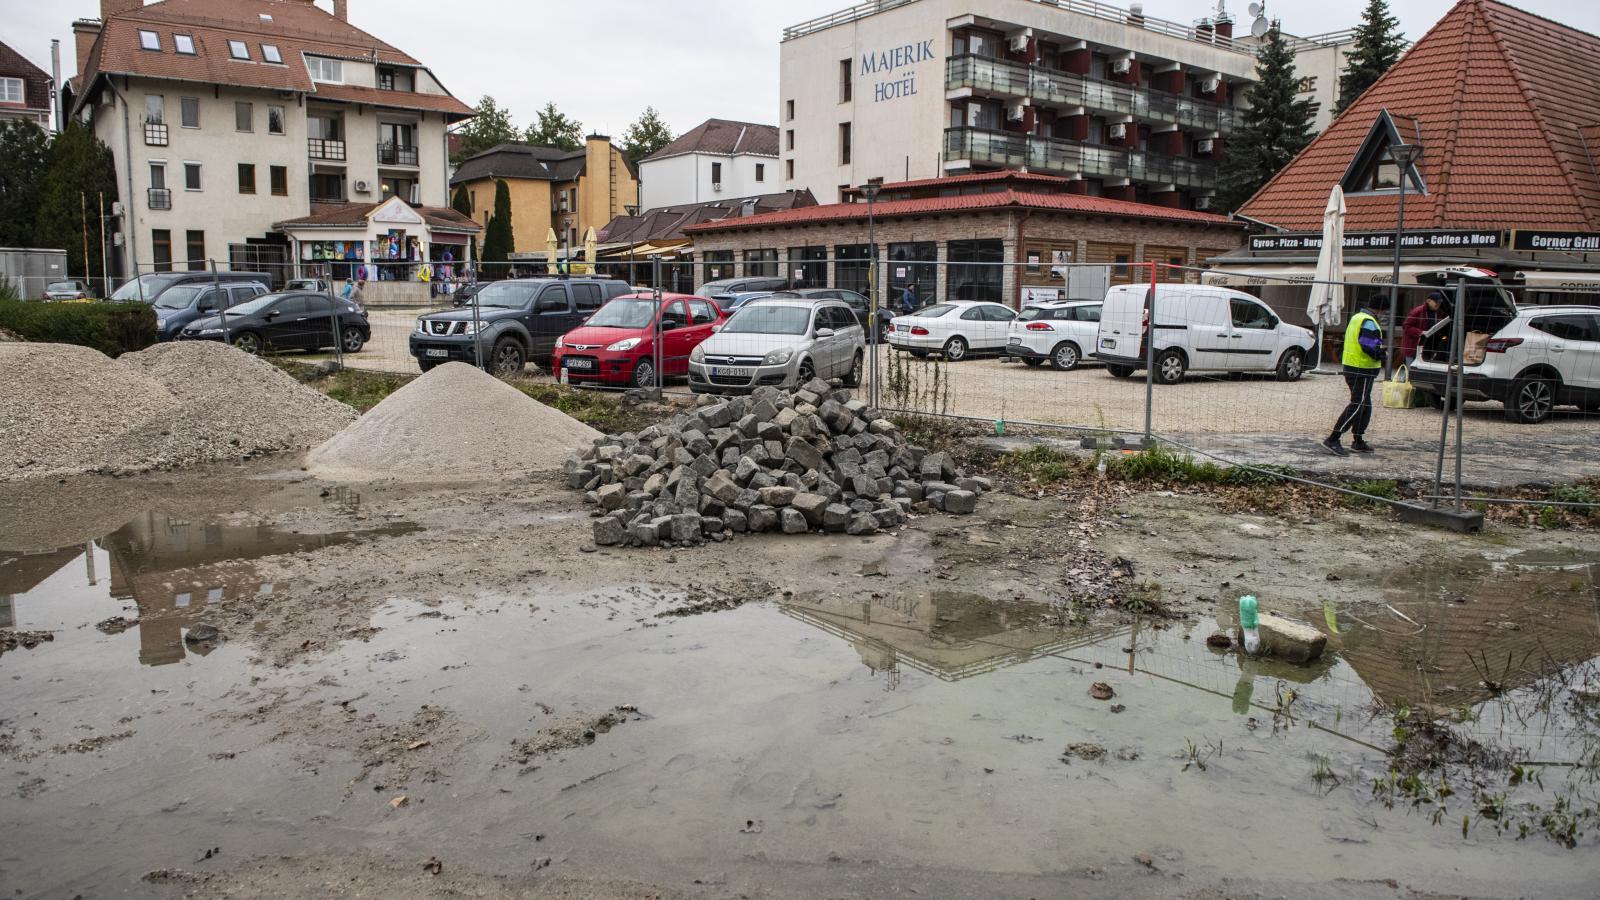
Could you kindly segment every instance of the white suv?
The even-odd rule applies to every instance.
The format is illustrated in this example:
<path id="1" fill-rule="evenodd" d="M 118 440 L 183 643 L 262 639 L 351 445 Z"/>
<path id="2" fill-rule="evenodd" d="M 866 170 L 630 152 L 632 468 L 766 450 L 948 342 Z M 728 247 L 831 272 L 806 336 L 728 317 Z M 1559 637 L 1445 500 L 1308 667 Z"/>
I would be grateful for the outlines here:
<path id="1" fill-rule="evenodd" d="M 1028 366 L 1038 366 L 1047 361 L 1058 371 L 1070 371 L 1078 367 L 1086 353 L 1094 351 L 1103 301 L 1087 301 L 1051 301 L 1029 306 L 1009 323 L 1007 353 L 1010 357 L 1019 358 Z"/>
<path id="2" fill-rule="evenodd" d="M 1466 363 L 1462 393 L 1466 400 L 1486 400 L 1504 403 L 1507 419 L 1529 425 L 1549 419 L 1556 405 L 1572 405 L 1591 412 L 1600 412 L 1600 306 L 1530 306 L 1515 310 L 1507 300 L 1496 297 L 1504 292 L 1475 289 L 1469 292 L 1466 329 L 1488 335 L 1481 363 Z M 1452 325 L 1446 316 L 1423 337 L 1418 358 L 1408 366 L 1413 385 L 1437 406 L 1442 405 Z"/>

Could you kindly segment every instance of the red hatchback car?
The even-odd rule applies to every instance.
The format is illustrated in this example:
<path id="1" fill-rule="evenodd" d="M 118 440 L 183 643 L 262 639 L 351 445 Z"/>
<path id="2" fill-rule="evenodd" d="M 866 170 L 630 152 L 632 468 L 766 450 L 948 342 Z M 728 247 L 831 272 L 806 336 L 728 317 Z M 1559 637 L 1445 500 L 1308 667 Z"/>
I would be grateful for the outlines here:
<path id="1" fill-rule="evenodd" d="M 656 357 L 653 340 L 658 308 L 651 294 L 637 293 L 615 297 L 580 326 L 556 340 L 551 370 L 559 376 L 564 371 L 569 382 L 623 386 L 654 387 L 656 379 Z M 714 326 L 727 317 L 712 300 L 697 296 L 663 293 L 659 308 L 662 336 L 661 368 L 665 377 L 687 376 L 689 356 L 694 347 L 712 335 Z"/>

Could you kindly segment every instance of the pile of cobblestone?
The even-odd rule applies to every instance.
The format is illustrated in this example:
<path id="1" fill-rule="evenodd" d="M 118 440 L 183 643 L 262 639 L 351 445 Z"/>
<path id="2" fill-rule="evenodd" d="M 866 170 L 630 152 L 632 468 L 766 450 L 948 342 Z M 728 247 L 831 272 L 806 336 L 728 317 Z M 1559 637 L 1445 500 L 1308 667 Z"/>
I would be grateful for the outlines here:
<path id="1" fill-rule="evenodd" d="M 979 495 L 993 486 L 986 478 L 967 478 L 948 455 L 909 444 L 891 421 L 860 400 L 818 378 L 791 393 L 762 387 L 749 397 L 706 401 L 697 409 L 635 433 L 605 436 L 564 467 L 566 483 L 601 509 L 593 525 L 596 545 L 678 546 L 725 540 L 737 534 L 767 532 L 793 534 L 820 531 L 865 535 L 900 526 L 911 513 L 973 513 Z"/>

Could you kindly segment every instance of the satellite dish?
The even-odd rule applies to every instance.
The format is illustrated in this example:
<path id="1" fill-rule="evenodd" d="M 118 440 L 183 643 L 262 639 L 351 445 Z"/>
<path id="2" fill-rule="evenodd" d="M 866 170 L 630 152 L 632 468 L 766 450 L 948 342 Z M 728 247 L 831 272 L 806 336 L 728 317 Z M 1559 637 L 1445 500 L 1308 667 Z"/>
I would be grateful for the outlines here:
<path id="1" fill-rule="evenodd" d="M 1258 2 L 1251 2 L 1248 6 L 1248 14 L 1253 17 L 1260 17 L 1264 8 L 1262 4 Z"/>
<path id="2" fill-rule="evenodd" d="M 1251 33 L 1253 37 L 1260 38 L 1264 37 L 1268 32 L 1270 27 L 1268 21 L 1263 17 L 1257 17 L 1254 21 L 1251 27 Z"/>

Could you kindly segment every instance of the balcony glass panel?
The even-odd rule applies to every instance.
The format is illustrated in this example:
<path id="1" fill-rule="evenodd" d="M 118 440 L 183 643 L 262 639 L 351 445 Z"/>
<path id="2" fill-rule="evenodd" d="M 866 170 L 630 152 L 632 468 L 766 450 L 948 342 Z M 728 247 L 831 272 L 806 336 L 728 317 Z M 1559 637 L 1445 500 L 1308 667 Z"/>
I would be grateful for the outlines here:
<path id="1" fill-rule="evenodd" d="M 1167 92 L 1107 82 L 1050 69 L 969 55 L 953 57 L 947 61 L 946 90 L 967 88 L 976 92 L 1028 98 L 1041 105 L 1060 108 L 1081 106 L 1101 112 L 1133 116 L 1142 120 L 1223 133 L 1234 131 L 1238 113 L 1231 107 Z"/>

